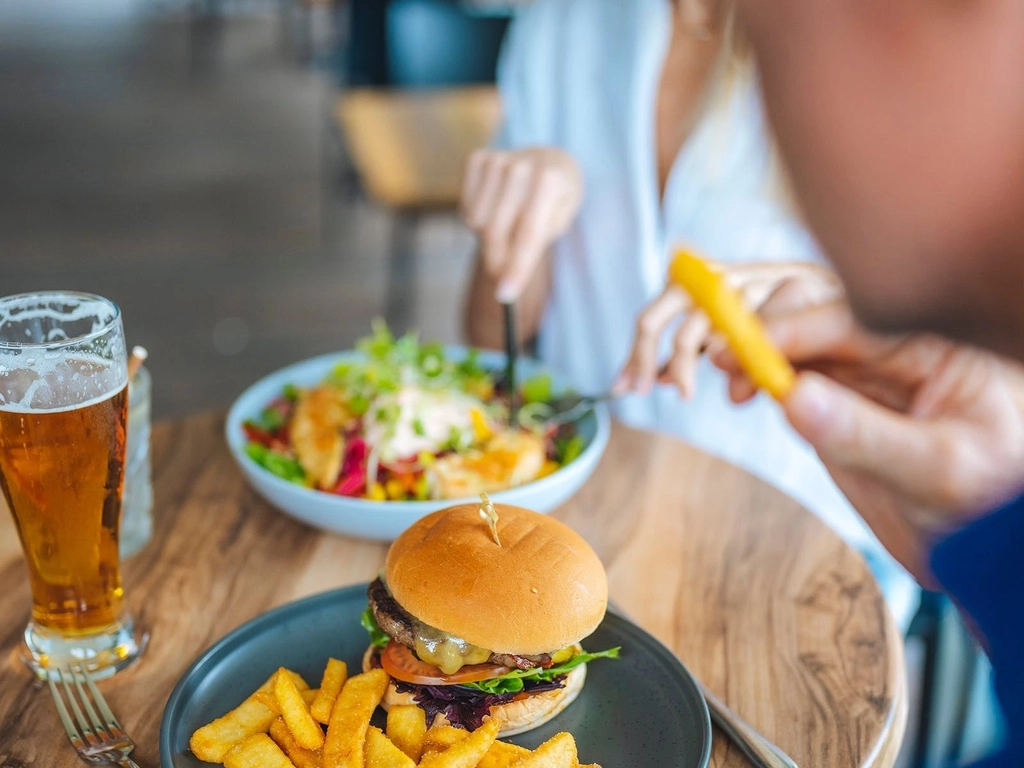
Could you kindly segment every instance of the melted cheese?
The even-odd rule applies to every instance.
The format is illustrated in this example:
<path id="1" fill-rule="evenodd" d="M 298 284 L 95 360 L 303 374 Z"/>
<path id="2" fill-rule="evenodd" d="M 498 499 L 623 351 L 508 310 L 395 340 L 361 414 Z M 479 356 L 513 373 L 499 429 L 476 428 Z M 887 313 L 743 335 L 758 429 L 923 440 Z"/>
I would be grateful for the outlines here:
<path id="1" fill-rule="evenodd" d="M 413 624 L 416 655 L 423 661 L 438 667 L 446 674 L 455 674 L 462 666 L 485 663 L 491 657 L 491 651 L 475 646 L 456 636 L 438 630 L 414 619 Z"/>

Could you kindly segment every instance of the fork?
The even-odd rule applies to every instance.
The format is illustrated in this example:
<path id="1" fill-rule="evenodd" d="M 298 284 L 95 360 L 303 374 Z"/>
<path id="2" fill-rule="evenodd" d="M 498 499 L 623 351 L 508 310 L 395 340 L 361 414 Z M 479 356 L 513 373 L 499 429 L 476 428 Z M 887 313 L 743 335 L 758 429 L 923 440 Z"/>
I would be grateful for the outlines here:
<path id="1" fill-rule="evenodd" d="M 54 669 L 48 671 L 47 678 L 50 690 L 63 725 L 72 744 L 83 761 L 93 765 L 117 765 L 123 768 L 140 768 L 129 756 L 135 747 L 134 742 L 126 735 L 84 665 L 80 663 L 70 666 L 66 671 Z M 70 715 L 65 702 L 65 697 L 70 704 L 74 719 Z"/>

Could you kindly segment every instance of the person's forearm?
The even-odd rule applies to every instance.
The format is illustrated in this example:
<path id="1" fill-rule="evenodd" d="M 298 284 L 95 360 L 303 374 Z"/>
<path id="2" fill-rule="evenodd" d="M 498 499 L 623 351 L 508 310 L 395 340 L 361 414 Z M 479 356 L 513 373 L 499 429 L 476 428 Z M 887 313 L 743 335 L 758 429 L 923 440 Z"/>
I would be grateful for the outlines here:
<path id="1" fill-rule="evenodd" d="M 489 349 L 504 349 L 504 319 L 502 305 L 495 300 L 496 282 L 485 271 L 478 256 L 465 302 L 464 325 L 466 338 L 471 345 Z M 551 289 L 550 259 L 545 258 L 517 302 L 516 307 L 518 341 L 521 347 L 537 336 Z"/>

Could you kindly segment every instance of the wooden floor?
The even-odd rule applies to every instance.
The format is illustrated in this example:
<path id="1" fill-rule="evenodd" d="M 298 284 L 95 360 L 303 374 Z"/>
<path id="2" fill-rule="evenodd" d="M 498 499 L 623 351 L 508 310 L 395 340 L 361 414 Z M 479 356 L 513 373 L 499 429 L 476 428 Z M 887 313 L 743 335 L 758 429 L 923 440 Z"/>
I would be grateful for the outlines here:
<path id="1" fill-rule="evenodd" d="M 55 11 L 49 18 L 38 12 L 33 22 L 0 17 L 0 130 L 0 295 L 40 288 L 71 288 L 104 294 L 122 306 L 129 342 L 150 349 L 157 417 L 227 405 L 250 381 L 289 362 L 351 345 L 385 309 L 388 285 L 405 285 L 406 321 L 434 339 L 456 340 L 459 299 L 473 248 L 473 240 L 452 216 L 438 215 L 423 223 L 416 236 L 416 270 L 397 273 L 389 262 L 391 215 L 347 194 L 338 170 L 337 141 L 330 120 L 335 85 L 325 70 L 299 64 L 276 14 L 257 3 L 240 5 L 219 24 L 195 24 L 180 12 L 139 15 L 127 1 L 86 16 L 67 16 L 70 3 L 47 0 Z"/>

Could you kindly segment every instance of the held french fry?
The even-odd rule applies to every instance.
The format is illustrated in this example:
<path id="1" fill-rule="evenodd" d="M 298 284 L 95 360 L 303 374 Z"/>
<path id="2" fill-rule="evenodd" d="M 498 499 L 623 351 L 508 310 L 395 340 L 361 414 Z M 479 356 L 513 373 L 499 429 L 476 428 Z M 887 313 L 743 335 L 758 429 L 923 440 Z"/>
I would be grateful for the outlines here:
<path id="1" fill-rule="evenodd" d="M 258 733 L 248 737 L 230 750 L 224 757 L 223 765 L 227 768 L 295 768 L 295 766 L 274 742 L 264 733 Z"/>
<path id="2" fill-rule="evenodd" d="M 323 747 L 324 735 L 321 726 L 311 716 L 307 705 L 303 699 L 294 682 L 285 669 L 281 668 L 278 673 L 274 691 L 282 717 L 298 744 L 308 750 L 318 750 Z"/>
<path id="3" fill-rule="evenodd" d="M 279 672 L 275 672 L 257 691 L 236 708 L 195 731 L 189 742 L 190 749 L 196 757 L 205 762 L 222 763 L 227 752 L 248 737 L 258 733 L 266 733 L 278 712 L 261 701 L 261 694 L 271 695 Z"/>
<path id="4" fill-rule="evenodd" d="M 476 768 L 508 768 L 521 758 L 530 754 L 529 750 L 514 744 L 500 741 L 495 741 Z"/>
<path id="5" fill-rule="evenodd" d="M 417 705 L 393 705 L 388 712 L 386 730 L 388 738 L 411 759 L 418 763 L 422 755 L 426 731 L 425 712 Z"/>
<path id="6" fill-rule="evenodd" d="M 323 751 L 323 768 L 364 768 L 365 740 L 370 718 L 382 699 L 388 685 L 389 677 L 382 669 L 375 669 L 351 678 L 346 682 L 333 708 Z"/>
<path id="7" fill-rule="evenodd" d="M 271 724 L 269 732 L 270 736 L 278 745 L 296 767 L 294 768 L 321 768 L 321 752 L 305 749 L 298 744 L 288 727 L 283 718 L 279 716 Z"/>
<path id="8" fill-rule="evenodd" d="M 578 764 L 577 750 L 574 738 L 568 732 L 563 732 L 556 735 L 544 743 L 533 752 L 512 764 L 512 768 L 575 768 Z"/>
<path id="9" fill-rule="evenodd" d="M 420 768 L 475 768 L 496 740 L 499 727 L 498 720 L 491 718 L 475 731 L 442 752 L 426 754 L 420 762 Z"/>
<path id="10" fill-rule="evenodd" d="M 347 666 L 345 662 L 330 657 L 327 663 L 318 694 L 312 703 L 310 711 L 315 720 L 325 725 L 329 723 L 332 709 L 337 698 L 347 678 Z"/>
<path id="11" fill-rule="evenodd" d="M 746 306 L 741 298 L 727 283 L 724 277 L 710 268 L 700 257 L 681 249 L 675 255 L 669 269 L 669 278 L 689 294 L 695 305 L 707 315 L 712 326 L 724 336 L 730 348 L 753 383 L 758 387 L 766 390 L 777 400 L 783 399 L 795 385 L 795 374 L 789 362 L 772 343 L 757 315 Z"/>
<path id="12" fill-rule="evenodd" d="M 416 763 L 403 752 L 378 728 L 370 726 L 367 732 L 365 746 L 365 768 L 416 768 Z"/>

